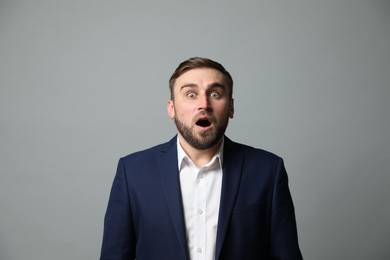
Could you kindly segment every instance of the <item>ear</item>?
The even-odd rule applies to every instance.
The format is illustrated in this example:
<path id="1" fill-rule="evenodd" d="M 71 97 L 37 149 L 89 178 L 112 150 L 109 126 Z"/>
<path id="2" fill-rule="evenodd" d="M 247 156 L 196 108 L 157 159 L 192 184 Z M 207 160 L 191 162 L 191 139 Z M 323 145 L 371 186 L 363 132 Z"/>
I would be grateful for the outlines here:
<path id="1" fill-rule="evenodd" d="M 175 115 L 174 103 L 173 100 L 168 100 L 167 108 L 168 116 L 171 118 L 169 119 L 174 119 Z"/>
<path id="2" fill-rule="evenodd" d="M 233 118 L 234 114 L 234 99 L 232 98 L 230 102 L 229 111 L 229 117 L 232 118 Z"/>

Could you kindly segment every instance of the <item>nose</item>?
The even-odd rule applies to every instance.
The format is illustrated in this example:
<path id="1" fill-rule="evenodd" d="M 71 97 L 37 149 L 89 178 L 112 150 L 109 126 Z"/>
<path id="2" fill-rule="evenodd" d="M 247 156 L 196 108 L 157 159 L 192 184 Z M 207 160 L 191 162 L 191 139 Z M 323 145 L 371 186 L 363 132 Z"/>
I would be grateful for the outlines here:
<path id="1" fill-rule="evenodd" d="M 201 94 L 203 95 L 199 95 L 198 104 L 198 109 L 200 110 L 204 109 L 202 110 L 209 110 L 210 108 L 210 104 L 208 96 L 205 94 Z"/>

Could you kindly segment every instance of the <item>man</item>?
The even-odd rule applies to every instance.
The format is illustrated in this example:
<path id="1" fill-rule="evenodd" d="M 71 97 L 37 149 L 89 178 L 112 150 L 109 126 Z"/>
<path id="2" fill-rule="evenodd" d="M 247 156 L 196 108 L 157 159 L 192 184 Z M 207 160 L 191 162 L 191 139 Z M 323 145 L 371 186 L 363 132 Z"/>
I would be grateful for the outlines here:
<path id="1" fill-rule="evenodd" d="M 190 259 L 194 260 L 229 259 L 239 260 L 262 259 L 302 259 L 298 243 L 294 209 L 288 186 L 287 176 L 282 159 L 268 152 L 233 142 L 224 135 L 229 119 L 234 115 L 233 88 L 233 81 L 231 76 L 222 65 L 209 59 L 194 57 L 181 63 L 171 77 L 169 82 L 171 95 L 167 108 L 169 117 L 174 120 L 179 133 L 169 142 L 132 154 L 120 159 L 113 184 L 106 214 L 101 255 L 101 260 L 126 259 L 164 259 L 173 260 Z"/>

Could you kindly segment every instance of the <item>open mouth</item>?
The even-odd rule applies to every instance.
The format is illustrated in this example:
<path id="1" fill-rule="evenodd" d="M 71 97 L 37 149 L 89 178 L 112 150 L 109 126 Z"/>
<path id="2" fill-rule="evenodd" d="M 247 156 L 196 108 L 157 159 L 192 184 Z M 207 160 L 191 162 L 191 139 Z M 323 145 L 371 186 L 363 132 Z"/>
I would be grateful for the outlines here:
<path id="1" fill-rule="evenodd" d="M 211 122 L 207 119 L 200 119 L 196 121 L 196 125 L 199 126 L 203 127 L 207 127 L 211 125 Z"/>

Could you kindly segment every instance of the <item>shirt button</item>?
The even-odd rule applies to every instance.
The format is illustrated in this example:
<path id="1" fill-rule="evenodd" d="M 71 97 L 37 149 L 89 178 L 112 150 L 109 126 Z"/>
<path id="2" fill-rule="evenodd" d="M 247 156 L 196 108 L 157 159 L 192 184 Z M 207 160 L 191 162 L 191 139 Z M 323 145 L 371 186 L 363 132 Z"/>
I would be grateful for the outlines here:
<path id="1" fill-rule="evenodd" d="M 198 215 L 199 213 L 200 215 L 203 214 L 203 210 L 199 209 L 198 211 Z"/>
<path id="2" fill-rule="evenodd" d="M 198 253 L 201 253 L 202 252 L 202 248 L 198 247 L 197 250 Z"/>

